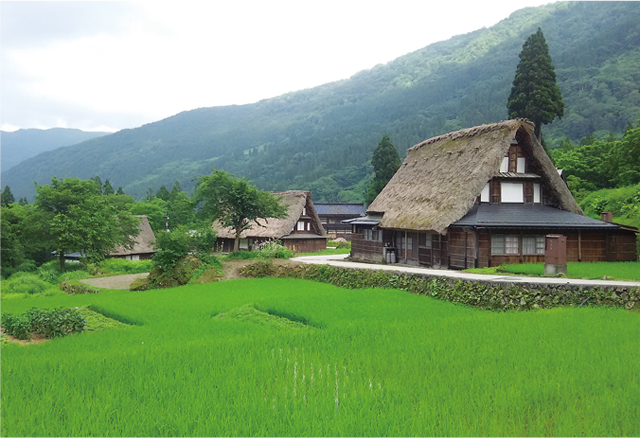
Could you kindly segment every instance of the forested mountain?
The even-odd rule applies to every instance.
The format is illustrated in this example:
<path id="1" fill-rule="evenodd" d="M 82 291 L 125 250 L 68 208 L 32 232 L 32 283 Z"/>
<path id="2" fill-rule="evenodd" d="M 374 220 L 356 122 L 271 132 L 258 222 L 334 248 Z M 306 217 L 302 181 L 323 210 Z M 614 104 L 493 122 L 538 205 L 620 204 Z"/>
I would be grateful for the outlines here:
<path id="1" fill-rule="evenodd" d="M 16 197 L 35 194 L 33 182 L 47 183 L 52 175 L 88 178 L 98 174 L 137 198 L 142 197 L 149 187 L 171 186 L 177 179 L 184 190 L 192 187 L 194 178 L 210 172 L 213 167 L 252 179 L 262 190 L 311 189 L 315 201 L 343 201 L 362 200 L 364 184 L 371 173 L 370 158 L 385 131 L 403 157 L 407 148 L 427 138 L 457 129 L 504 120 L 507 116 L 506 104 L 522 44 L 539 26 L 543 30 L 556 70 L 565 105 L 564 118 L 542 128 L 547 145 L 554 147 L 566 136 L 576 141 L 588 134 L 612 131 L 621 135 L 627 125 L 640 117 L 640 8 L 636 2 L 578 2 L 555 4 L 520 10 L 496 25 L 434 44 L 390 62 L 356 74 L 348 79 L 258 102 L 250 105 L 203 108 L 178 114 L 164 120 L 39 155 L 3 173 L 3 185 L 8 184 Z"/>
<path id="2" fill-rule="evenodd" d="M 24 160 L 35 156 L 43 152 L 53 150 L 60 147 L 73 145 L 87 140 L 109 134 L 108 132 L 87 132 L 76 129 L 58 128 L 46 129 L 48 130 L 34 129 L 21 129 L 14 132 L 10 132 L 0 131 L 0 143 L 2 148 L 0 164 L 2 172 L 11 168 Z"/>

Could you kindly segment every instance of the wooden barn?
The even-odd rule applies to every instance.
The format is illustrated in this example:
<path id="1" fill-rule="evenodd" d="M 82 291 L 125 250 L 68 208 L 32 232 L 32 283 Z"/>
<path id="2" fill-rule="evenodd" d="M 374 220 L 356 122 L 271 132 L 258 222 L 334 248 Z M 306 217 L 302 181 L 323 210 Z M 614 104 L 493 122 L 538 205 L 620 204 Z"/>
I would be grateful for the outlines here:
<path id="1" fill-rule="evenodd" d="M 283 219 L 269 218 L 265 220 L 258 220 L 259 225 L 253 224 L 252 228 L 241 233 L 239 246 L 241 250 L 253 250 L 259 243 L 270 240 L 280 240 L 286 248 L 299 252 L 315 252 L 326 248 L 327 240 L 327 235 L 318 216 L 311 198 L 311 193 L 307 191 L 286 191 L 284 192 L 275 192 L 274 196 L 282 198 L 282 203 L 288 206 L 288 216 Z M 235 241 L 235 231 L 230 228 L 224 228 L 217 222 L 211 226 L 218 234 L 216 251 L 232 252 Z"/>
<path id="2" fill-rule="evenodd" d="M 118 258 L 123 258 L 129 260 L 142 260 L 151 259 L 155 252 L 154 248 L 155 240 L 155 235 L 149 223 L 148 218 L 144 215 L 137 216 L 140 220 L 139 229 L 140 231 L 132 248 L 128 249 L 122 246 L 117 247 L 114 251 L 109 254 L 109 257 Z"/>
<path id="3" fill-rule="evenodd" d="M 493 266 L 505 263 L 544 262 L 545 236 L 551 234 L 565 235 L 567 239 L 567 260 L 588 262 L 622 260 L 636 260 L 636 229 L 616 224 L 609 220 L 597 220 L 586 217 L 534 134 L 534 124 L 528 121 L 517 119 L 467 129 L 432 138 L 410 148 L 401 167 L 369 207 L 367 217 L 348 220 L 353 229 L 351 256 L 357 260 L 382 262 L 394 259 L 399 263 L 458 269 Z"/>

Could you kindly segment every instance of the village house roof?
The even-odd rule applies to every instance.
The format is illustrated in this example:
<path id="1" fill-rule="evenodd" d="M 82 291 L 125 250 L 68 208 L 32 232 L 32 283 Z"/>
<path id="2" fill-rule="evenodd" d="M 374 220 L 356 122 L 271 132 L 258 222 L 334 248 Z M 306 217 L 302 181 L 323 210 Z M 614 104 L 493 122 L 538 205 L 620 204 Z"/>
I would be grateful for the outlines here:
<path id="1" fill-rule="evenodd" d="M 366 211 L 364 203 L 315 203 L 315 208 L 319 216 L 350 216 L 355 217 L 364 215 Z"/>
<path id="2" fill-rule="evenodd" d="M 109 254 L 109 256 L 125 256 L 139 254 L 150 254 L 154 253 L 155 236 L 147 218 L 145 215 L 135 215 L 140 219 L 139 228 L 140 231 L 131 250 L 121 246 L 117 247 L 114 251 Z"/>
<path id="3" fill-rule="evenodd" d="M 310 218 L 316 225 L 316 229 L 320 230 L 320 236 L 326 237 L 326 232 L 322 226 L 317 213 L 311 200 L 311 193 L 307 191 L 286 191 L 273 193 L 274 196 L 282 198 L 282 203 L 288 206 L 287 212 L 288 216 L 282 219 L 270 218 L 257 220 L 260 225 L 252 224 L 252 228 L 245 230 L 241 233 L 240 238 L 263 238 L 280 239 L 292 233 L 296 224 L 302 215 L 304 209 L 306 206 L 306 216 Z M 214 222 L 212 227 L 217 233 L 219 238 L 235 239 L 235 231 L 230 227 L 223 228 L 219 222 Z"/>
<path id="4" fill-rule="evenodd" d="M 539 204 L 477 204 L 460 220 L 453 224 L 457 226 L 516 228 L 541 228 L 548 229 L 552 228 L 599 229 L 618 229 L 619 225 L 598 220 L 582 215 Z"/>
<path id="5" fill-rule="evenodd" d="M 445 234 L 448 226 L 461 219 L 470 211 L 487 182 L 500 174 L 500 165 L 514 139 L 526 149 L 539 166 L 542 180 L 557 199 L 562 209 L 580 215 L 584 215 L 540 143 L 535 139 L 533 122 L 522 119 L 516 119 L 462 130 L 429 139 L 410 148 L 404 161 L 396 173 L 369 207 L 368 212 L 383 215 L 379 225 L 384 228 L 429 231 Z"/>

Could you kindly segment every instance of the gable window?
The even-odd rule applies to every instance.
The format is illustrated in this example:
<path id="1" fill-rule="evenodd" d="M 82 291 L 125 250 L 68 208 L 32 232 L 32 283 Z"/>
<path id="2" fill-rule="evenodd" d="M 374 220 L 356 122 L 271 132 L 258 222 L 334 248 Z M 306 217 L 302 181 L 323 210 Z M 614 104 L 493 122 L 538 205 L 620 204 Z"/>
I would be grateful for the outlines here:
<path id="1" fill-rule="evenodd" d="M 519 183 L 501 182 L 501 203 L 524 203 L 524 187 L 523 183 Z"/>
<path id="2" fill-rule="evenodd" d="M 296 229 L 299 231 L 304 231 L 305 227 L 304 221 L 299 221 L 298 220 Z"/>
<path id="3" fill-rule="evenodd" d="M 533 202 L 536 203 L 540 203 L 541 201 L 541 187 L 540 183 L 534 183 L 533 186 Z"/>
<path id="4" fill-rule="evenodd" d="M 487 183 L 482 190 L 480 198 L 481 198 L 480 201 L 483 202 L 490 202 L 490 187 L 489 183 Z"/>
<path id="5" fill-rule="evenodd" d="M 517 173 L 525 173 L 525 158 L 523 157 L 518 157 L 517 160 Z"/>
<path id="6" fill-rule="evenodd" d="M 506 173 L 509 169 L 509 157 L 507 156 L 508 157 L 504 157 L 502 163 L 501 162 L 500 172 Z"/>

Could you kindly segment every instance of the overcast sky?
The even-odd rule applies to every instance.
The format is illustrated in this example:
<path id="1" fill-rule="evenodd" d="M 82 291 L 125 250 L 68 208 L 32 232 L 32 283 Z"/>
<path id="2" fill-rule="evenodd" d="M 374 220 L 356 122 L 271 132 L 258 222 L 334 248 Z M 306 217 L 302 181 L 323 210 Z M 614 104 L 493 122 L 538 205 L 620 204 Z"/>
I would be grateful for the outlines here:
<path id="1" fill-rule="evenodd" d="M 371 0 L 207 1 L 183 2 L 0 2 L 0 75 L 1 129 L 68 127 L 96 131 L 113 131 L 140 126 L 194 108 L 248 103 L 349 77 L 358 72 L 389 61 L 438 41 L 495 24 L 520 8 L 550 3 L 543 0 L 475 1 L 391 0 L 386 2 Z"/>

